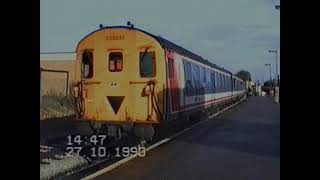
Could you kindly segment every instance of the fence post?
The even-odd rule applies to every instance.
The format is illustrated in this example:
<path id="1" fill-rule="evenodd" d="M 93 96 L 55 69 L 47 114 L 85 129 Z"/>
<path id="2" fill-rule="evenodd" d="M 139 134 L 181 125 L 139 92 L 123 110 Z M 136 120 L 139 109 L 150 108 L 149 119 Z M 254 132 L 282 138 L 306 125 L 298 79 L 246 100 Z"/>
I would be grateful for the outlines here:
<path id="1" fill-rule="evenodd" d="M 67 76 L 66 87 L 66 96 L 68 96 L 69 84 L 69 72 L 67 72 Z"/>

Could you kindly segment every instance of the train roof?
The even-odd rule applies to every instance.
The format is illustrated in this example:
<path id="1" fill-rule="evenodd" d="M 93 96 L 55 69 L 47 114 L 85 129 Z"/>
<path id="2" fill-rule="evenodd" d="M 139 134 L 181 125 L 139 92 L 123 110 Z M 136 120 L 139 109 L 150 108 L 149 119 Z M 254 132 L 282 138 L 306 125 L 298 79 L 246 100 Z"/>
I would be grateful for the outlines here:
<path id="1" fill-rule="evenodd" d="M 179 46 L 172 42 L 162 37 L 154 35 L 150 33 L 140 29 L 134 27 L 122 26 L 106 26 L 104 27 L 99 29 L 85 36 L 80 42 L 85 38 L 90 35 L 94 33 L 103 29 L 120 28 L 131 29 L 139 31 L 151 36 L 158 41 L 161 45 L 161 46 L 172 50 L 175 51 L 180 54 L 190 58 L 199 62 L 207 65 L 226 73 L 232 74 L 233 73 L 211 62 L 192 52 L 180 46 Z"/>
<path id="2" fill-rule="evenodd" d="M 186 55 L 185 56 L 202 63 L 217 69 L 223 72 L 227 73 L 232 74 L 231 72 L 223 68 L 218 66 L 219 65 L 214 64 L 198 55 L 180 46 L 179 46 L 172 42 L 159 36 L 155 36 L 153 35 L 155 39 L 157 39 L 163 47 L 167 47 L 165 48 L 171 49 L 177 52 L 182 55 Z"/>

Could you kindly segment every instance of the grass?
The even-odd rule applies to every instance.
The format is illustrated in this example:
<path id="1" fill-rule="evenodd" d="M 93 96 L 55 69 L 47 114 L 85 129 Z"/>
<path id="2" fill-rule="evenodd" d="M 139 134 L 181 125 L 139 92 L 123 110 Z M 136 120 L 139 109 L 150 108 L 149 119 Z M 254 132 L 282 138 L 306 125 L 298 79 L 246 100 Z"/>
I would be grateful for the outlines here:
<path id="1" fill-rule="evenodd" d="M 48 94 L 43 96 L 42 97 L 42 102 L 40 106 L 40 120 L 53 118 L 57 118 L 74 115 L 74 100 L 72 95 L 67 96 L 63 95 L 65 94 L 59 93 L 54 92 L 56 91 L 50 90 Z"/>

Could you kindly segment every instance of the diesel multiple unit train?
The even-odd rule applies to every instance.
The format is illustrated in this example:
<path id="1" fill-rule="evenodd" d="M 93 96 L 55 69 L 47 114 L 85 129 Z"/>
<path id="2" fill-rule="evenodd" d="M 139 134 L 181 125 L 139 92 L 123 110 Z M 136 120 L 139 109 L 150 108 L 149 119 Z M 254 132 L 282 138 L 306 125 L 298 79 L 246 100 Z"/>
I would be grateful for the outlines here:
<path id="1" fill-rule="evenodd" d="M 75 69 L 77 82 L 74 87 L 74 94 L 77 101 L 77 113 L 79 118 L 90 122 L 92 128 L 96 131 L 104 131 L 109 137 L 120 138 L 125 134 L 133 134 L 144 139 L 151 139 L 155 132 L 155 127 L 161 123 L 168 123 L 187 119 L 192 116 L 199 117 L 204 114 L 209 115 L 223 107 L 236 102 L 245 96 L 246 89 L 245 82 L 227 70 L 216 65 L 201 57 L 161 37 L 133 27 L 121 26 L 113 26 L 111 27 L 102 27 L 84 37 L 78 44 L 76 50 L 77 56 Z"/>

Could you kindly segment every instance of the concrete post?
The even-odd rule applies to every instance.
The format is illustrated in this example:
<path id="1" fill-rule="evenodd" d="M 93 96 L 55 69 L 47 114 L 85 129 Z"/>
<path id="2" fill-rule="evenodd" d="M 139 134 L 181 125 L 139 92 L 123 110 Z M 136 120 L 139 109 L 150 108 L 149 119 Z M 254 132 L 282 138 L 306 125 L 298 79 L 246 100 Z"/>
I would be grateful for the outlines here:
<path id="1" fill-rule="evenodd" d="M 40 106 L 42 103 L 42 82 L 41 84 L 42 78 L 42 70 L 40 67 Z"/>

